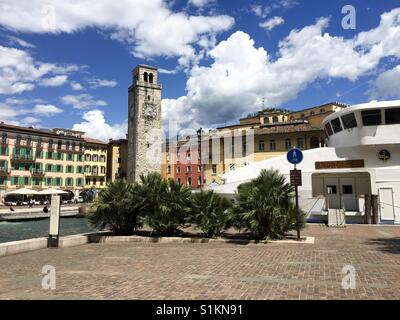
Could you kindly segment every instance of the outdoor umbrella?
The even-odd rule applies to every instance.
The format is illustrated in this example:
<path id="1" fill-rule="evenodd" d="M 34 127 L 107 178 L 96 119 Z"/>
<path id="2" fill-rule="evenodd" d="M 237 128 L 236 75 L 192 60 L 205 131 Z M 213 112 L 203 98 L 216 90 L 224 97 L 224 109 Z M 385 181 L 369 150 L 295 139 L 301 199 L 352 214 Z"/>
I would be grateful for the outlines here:
<path id="1" fill-rule="evenodd" d="M 11 191 L 6 193 L 6 195 L 35 195 L 40 193 L 38 191 L 26 188 L 22 188 L 20 189 L 13 190 Z"/>
<path id="2" fill-rule="evenodd" d="M 68 194 L 68 192 L 62 190 L 51 188 L 47 189 L 45 189 L 37 193 L 37 194 L 44 195 L 53 195 L 64 194 Z"/>

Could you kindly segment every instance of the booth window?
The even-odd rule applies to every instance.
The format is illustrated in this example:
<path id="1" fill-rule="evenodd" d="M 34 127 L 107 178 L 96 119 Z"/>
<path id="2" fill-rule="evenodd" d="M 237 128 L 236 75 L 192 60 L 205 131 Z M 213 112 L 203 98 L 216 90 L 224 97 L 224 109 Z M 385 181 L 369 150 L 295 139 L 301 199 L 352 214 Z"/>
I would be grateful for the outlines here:
<path id="1" fill-rule="evenodd" d="M 374 110 L 369 110 L 361 111 L 361 112 L 363 123 L 364 126 L 368 126 L 381 125 L 382 123 L 381 110 L 379 109 L 372 109 Z"/>
<path id="2" fill-rule="evenodd" d="M 343 125 L 345 129 L 349 129 L 357 127 L 357 122 L 354 113 L 351 113 L 344 115 L 341 117 L 343 124 Z"/>
<path id="3" fill-rule="evenodd" d="M 386 124 L 399 124 L 400 122 L 400 108 L 393 108 L 391 109 L 386 109 L 385 112 Z"/>
<path id="4" fill-rule="evenodd" d="M 331 121 L 331 124 L 334 132 L 337 133 L 343 130 L 342 126 L 340 122 L 339 118 L 336 118 Z"/>

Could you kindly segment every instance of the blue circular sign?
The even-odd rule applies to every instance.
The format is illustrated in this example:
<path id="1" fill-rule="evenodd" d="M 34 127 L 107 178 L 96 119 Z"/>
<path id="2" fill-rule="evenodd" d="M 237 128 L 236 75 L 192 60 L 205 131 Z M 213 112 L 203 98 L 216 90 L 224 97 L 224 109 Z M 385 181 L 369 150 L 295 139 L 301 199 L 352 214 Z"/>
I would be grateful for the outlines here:
<path id="1" fill-rule="evenodd" d="M 289 150 L 287 154 L 287 159 L 290 163 L 295 165 L 301 163 L 303 159 L 303 154 L 301 150 L 296 148 L 292 148 L 294 149 Z"/>

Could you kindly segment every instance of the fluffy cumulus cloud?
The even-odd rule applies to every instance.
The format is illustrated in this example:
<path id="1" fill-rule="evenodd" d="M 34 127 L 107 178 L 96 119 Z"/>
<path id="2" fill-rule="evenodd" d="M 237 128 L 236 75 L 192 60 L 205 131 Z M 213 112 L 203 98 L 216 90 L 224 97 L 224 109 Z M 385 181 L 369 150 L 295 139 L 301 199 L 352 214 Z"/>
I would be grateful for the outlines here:
<path id="1" fill-rule="evenodd" d="M 106 0 L 88 0 L 79 2 L 72 0 L 59 1 L 55 0 L 33 0 L 28 2 L 24 1 L 4 0 L 0 4 L 0 24 L 8 29 L 17 31 L 41 33 L 72 33 L 88 27 L 96 27 L 110 33 L 112 38 L 128 44 L 133 54 L 138 57 L 160 56 L 175 57 L 185 57 L 181 62 L 188 62 L 196 57 L 194 46 L 204 35 L 211 36 L 231 28 L 234 22 L 233 18 L 225 15 L 207 16 L 196 15 L 192 16 L 182 12 L 175 12 L 162 0 L 121 0 L 117 2 Z M 206 0 L 195 0 L 194 2 L 200 4 Z"/>
<path id="2" fill-rule="evenodd" d="M 83 90 L 84 89 L 82 85 L 79 83 L 74 81 L 73 80 L 70 84 L 72 90 L 77 91 Z"/>
<path id="3" fill-rule="evenodd" d="M 373 81 L 372 86 L 369 92 L 371 99 L 400 99 L 400 65 L 392 69 L 384 72 L 379 75 L 375 81 Z"/>
<path id="4" fill-rule="evenodd" d="M 215 2 L 215 0 L 188 0 L 188 3 L 194 6 L 199 7 L 203 7 L 207 5 Z"/>
<path id="5" fill-rule="evenodd" d="M 262 28 L 267 29 L 265 30 L 270 31 L 274 28 L 280 25 L 284 24 L 284 22 L 285 22 L 283 18 L 278 16 L 276 16 L 272 18 L 260 23 L 259 26 Z"/>
<path id="6" fill-rule="evenodd" d="M 120 124 L 116 124 L 112 125 L 106 123 L 103 111 L 95 109 L 84 113 L 83 118 L 84 121 L 73 126 L 72 130 L 82 131 L 86 133 L 86 136 L 96 138 L 107 142 L 109 138 L 116 139 L 125 138 L 128 129 L 127 124 L 127 120 Z"/>
<path id="7" fill-rule="evenodd" d="M 75 109 L 84 109 L 97 107 L 101 106 L 105 106 L 109 105 L 105 101 L 101 100 L 97 100 L 92 96 L 89 94 L 81 94 L 79 95 L 66 95 L 62 97 L 61 98 L 61 102 L 65 104 L 66 105 L 71 106 Z"/>
<path id="8" fill-rule="evenodd" d="M 248 34 L 238 31 L 217 45 L 208 55 L 214 60 L 210 67 L 194 67 L 190 72 L 186 87 L 187 95 L 177 99 L 168 99 L 163 101 L 164 116 L 166 120 L 177 121 L 181 127 L 196 127 L 223 123 L 228 119 L 235 119 L 258 109 L 264 97 L 266 106 L 276 106 L 296 98 L 299 92 L 317 79 L 332 78 L 343 78 L 352 81 L 375 70 L 382 58 L 389 56 L 400 57 L 400 8 L 382 15 L 380 24 L 377 28 L 359 34 L 352 39 L 334 36 L 324 32 L 330 20 L 322 17 L 314 24 L 299 30 L 293 30 L 280 42 L 276 58 L 272 59 L 263 47 L 257 48 L 254 42 Z"/>
<path id="9" fill-rule="evenodd" d="M 78 70 L 79 68 L 74 65 L 65 65 L 48 63 L 44 63 L 39 61 L 35 61 L 29 53 L 23 50 L 8 47 L 0 46 L 0 94 L 15 94 L 33 90 L 38 83 L 46 86 L 53 85 L 60 85 L 60 83 L 65 82 L 67 77 L 65 74 Z M 44 78 L 49 75 L 57 75 L 49 78 Z"/>

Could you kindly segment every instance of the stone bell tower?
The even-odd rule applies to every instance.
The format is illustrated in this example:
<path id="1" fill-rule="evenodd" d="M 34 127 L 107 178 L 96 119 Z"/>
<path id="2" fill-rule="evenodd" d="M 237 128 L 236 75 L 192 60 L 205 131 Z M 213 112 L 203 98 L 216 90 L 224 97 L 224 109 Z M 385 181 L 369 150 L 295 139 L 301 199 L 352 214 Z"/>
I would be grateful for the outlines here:
<path id="1" fill-rule="evenodd" d="M 162 143 L 161 126 L 161 87 L 157 82 L 157 68 L 140 64 L 132 71 L 133 83 L 129 88 L 128 110 L 129 114 L 128 123 L 128 159 L 127 178 L 128 182 L 138 181 L 141 174 L 145 175 L 151 172 L 156 172 L 161 173 L 161 147 Z"/>

